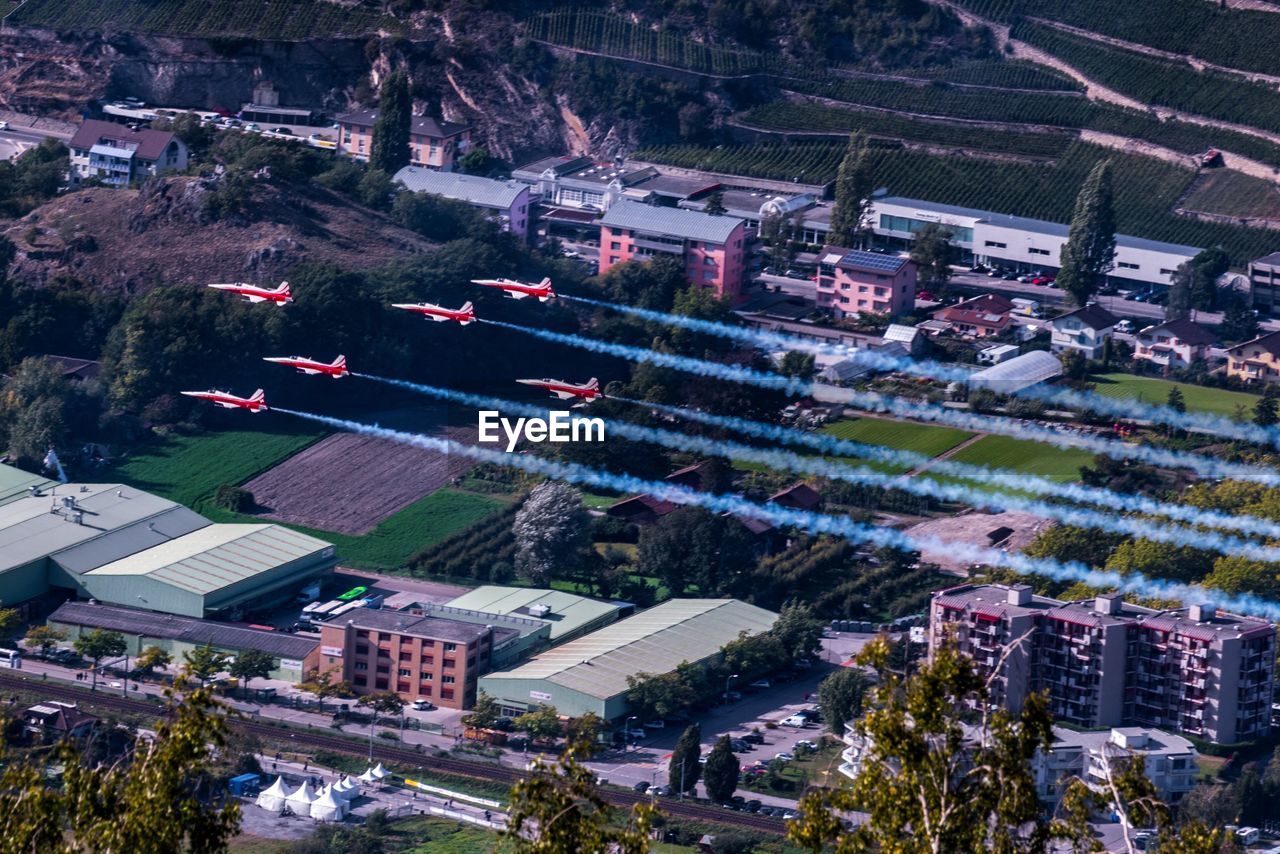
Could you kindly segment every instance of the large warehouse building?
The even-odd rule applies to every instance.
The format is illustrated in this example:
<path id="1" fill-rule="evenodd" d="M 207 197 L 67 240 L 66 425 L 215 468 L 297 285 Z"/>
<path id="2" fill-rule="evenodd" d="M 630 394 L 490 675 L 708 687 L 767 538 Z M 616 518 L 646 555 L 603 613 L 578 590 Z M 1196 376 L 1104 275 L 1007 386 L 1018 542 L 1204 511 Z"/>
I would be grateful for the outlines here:
<path id="1" fill-rule="evenodd" d="M 337 561 L 332 544 L 274 525 L 221 525 L 171 501 L 123 484 L 57 484 L 32 480 L 30 475 L 0 464 L 0 497 L 0 525 L 0 595 L 8 606 L 60 591 L 105 602 L 192 617 L 239 618 L 242 612 L 287 599 L 307 581 L 329 571 Z"/>
<path id="2" fill-rule="evenodd" d="M 607 721 L 621 719 L 628 713 L 627 677 L 640 673 L 655 675 L 671 672 L 682 663 L 698 663 L 716 657 L 724 645 L 738 638 L 740 631 L 755 634 L 771 629 L 777 614 L 734 599 L 674 599 L 542 653 L 517 668 L 481 676 L 478 688 L 497 699 L 506 714 L 519 714 L 538 705 L 553 705 L 562 716 L 577 717 L 591 711 Z"/>

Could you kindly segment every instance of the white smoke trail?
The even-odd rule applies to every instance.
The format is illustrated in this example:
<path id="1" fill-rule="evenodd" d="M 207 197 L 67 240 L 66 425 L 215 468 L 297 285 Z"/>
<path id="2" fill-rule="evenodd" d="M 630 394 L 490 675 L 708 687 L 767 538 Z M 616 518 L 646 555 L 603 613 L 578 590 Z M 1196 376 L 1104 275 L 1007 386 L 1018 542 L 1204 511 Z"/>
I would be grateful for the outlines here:
<path id="1" fill-rule="evenodd" d="M 1177 545 L 1216 551 L 1226 555 L 1240 554 L 1262 562 L 1280 562 L 1280 550 L 1219 533 L 1157 523 L 1140 518 L 1111 515 L 1087 509 L 1049 503 L 1015 495 L 993 493 L 965 484 L 947 484 L 925 477 L 905 479 L 876 470 L 818 457 L 761 448 L 614 420 L 607 422 L 607 433 L 683 451 L 707 455 L 719 455 L 759 463 L 776 470 L 897 489 L 911 494 L 974 506 L 1026 512 L 1065 524 Z M 384 382 L 442 399 L 482 409 L 494 409 L 535 417 L 544 416 L 546 408 L 503 399 L 460 392 L 411 382 L 363 374 L 357 376 Z M 1206 512 L 1206 519 L 1232 518 Z"/>
<path id="2" fill-rule="evenodd" d="M 618 400 L 691 421 L 732 431 L 739 434 L 811 448 L 832 456 L 850 456 L 913 469 L 928 465 L 930 471 L 973 480 L 998 483 L 1004 488 L 1050 496 L 1078 503 L 1106 507 L 1121 511 L 1163 516 L 1192 524 L 1280 539 L 1280 523 L 1254 516 L 1226 514 L 1177 503 L 1160 501 L 1147 496 L 1056 481 L 1043 477 L 948 460 L 937 460 L 925 454 L 853 441 L 777 425 L 668 405 L 614 397 Z"/>
<path id="3" fill-rule="evenodd" d="M 876 370 L 893 371 L 945 381 L 968 382 L 974 373 L 964 368 L 933 361 L 888 355 L 864 348 L 854 348 L 807 340 L 797 336 L 706 320 L 586 298 L 566 295 L 566 298 L 632 315 L 663 324 L 684 328 L 765 348 L 838 355 Z M 1258 426 L 1211 414 L 1179 412 L 1167 406 L 1150 404 L 1131 398 L 1112 398 L 1097 394 L 1062 389 L 1034 386 L 1012 391 L 1013 395 L 1129 420 L 1142 420 L 1190 431 L 1232 438 L 1257 444 L 1280 444 L 1280 430 Z"/>
<path id="4" fill-rule="evenodd" d="M 442 453 L 455 454 L 483 462 L 512 467 L 546 477 L 621 493 L 645 493 L 676 504 L 701 506 L 711 511 L 765 521 L 775 526 L 796 528 L 816 534 L 828 534 L 871 545 L 909 551 L 939 552 L 968 563 L 1008 568 L 1023 574 L 1039 575 L 1065 582 L 1082 582 L 1091 586 L 1116 589 L 1152 597 L 1174 599 L 1190 605 L 1212 601 L 1235 612 L 1280 619 L 1280 604 L 1250 595 L 1234 595 L 1193 585 L 1150 578 L 1137 573 L 1126 574 L 1095 569 L 1079 562 L 1061 562 L 922 535 L 911 535 L 889 528 L 878 528 L 856 523 L 850 519 L 771 505 L 760 505 L 739 496 L 698 492 L 668 483 L 650 481 L 628 475 L 615 474 L 573 463 L 550 460 L 527 454 L 509 454 L 445 439 L 401 432 L 359 422 L 282 408 L 272 407 L 275 412 L 300 417 L 343 430 L 374 436 Z"/>

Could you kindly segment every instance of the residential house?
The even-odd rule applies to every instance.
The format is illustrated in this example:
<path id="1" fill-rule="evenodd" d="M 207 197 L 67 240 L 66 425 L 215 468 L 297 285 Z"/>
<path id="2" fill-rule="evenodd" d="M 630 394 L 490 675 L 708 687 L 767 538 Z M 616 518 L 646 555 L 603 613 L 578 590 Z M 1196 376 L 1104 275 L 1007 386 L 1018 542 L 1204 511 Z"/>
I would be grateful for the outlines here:
<path id="1" fill-rule="evenodd" d="M 28 708 L 23 715 L 24 729 L 29 735 L 45 744 L 52 743 L 66 739 L 77 740 L 88 737 L 96 730 L 100 723 L 99 718 L 81 710 L 74 704 L 50 700 Z"/>
<path id="2" fill-rule="evenodd" d="M 463 124 L 438 120 L 423 116 L 412 116 L 410 132 L 410 165 L 448 172 L 453 171 L 457 157 L 466 151 L 470 144 L 471 127 Z M 358 160 L 368 160 L 372 144 L 372 131 L 377 118 L 377 109 L 357 111 L 337 116 L 336 121 L 340 128 L 337 151 Z"/>
<path id="3" fill-rule="evenodd" d="M 785 508 L 803 511 L 815 511 L 820 509 L 822 504 L 822 497 L 820 493 L 804 482 L 799 482 L 774 494 L 767 499 L 767 503 L 773 503 Z"/>
<path id="4" fill-rule="evenodd" d="M 632 260 L 645 261 L 659 254 L 672 254 L 682 259 L 687 277 L 693 284 L 714 289 L 716 296 L 740 301 L 745 274 L 744 247 L 747 238 L 744 220 L 724 215 L 713 215 L 675 208 L 657 207 L 625 200 L 612 205 L 599 221 L 600 227 L 598 272 L 602 275 L 617 264 Z"/>
<path id="5" fill-rule="evenodd" d="M 1232 347 L 1227 352 L 1227 375 L 1250 383 L 1274 383 L 1280 380 L 1280 332 L 1272 332 Z"/>
<path id="6" fill-rule="evenodd" d="M 1091 360 L 1100 358 L 1106 341 L 1110 338 L 1120 320 L 1097 304 L 1091 303 L 1054 319 L 1051 324 L 1051 351 L 1057 353 L 1067 350 L 1076 350 Z"/>
<path id="7" fill-rule="evenodd" d="M 1150 362 L 1168 368 L 1186 368 L 1196 361 L 1207 359 L 1210 345 L 1215 341 L 1215 335 L 1188 319 L 1184 318 L 1141 329 L 1136 337 L 1133 358 Z"/>
<path id="8" fill-rule="evenodd" d="M 155 175 L 185 170 L 188 163 L 188 148 L 174 133 L 149 129 L 133 130 L 117 123 L 86 119 L 67 143 L 70 150 L 70 184 L 75 185 L 92 178 L 112 187 L 125 187 Z"/>
<path id="9" fill-rule="evenodd" d="M 933 315 L 934 319 L 949 324 L 951 330 L 961 335 L 971 337 L 994 337 L 1006 332 L 1012 325 L 1011 313 L 1015 307 L 1012 301 L 998 294 L 986 294 L 964 301 L 937 311 Z"/>
<path id="10" fill-rule="evenodd" d="M 818 268 L 817 287 L 817 305 L 839 318 L 866 313 L 892 316 L 908 312 L 914 307 L 918 266 L 907 257 L 828 246 L 822 251 Z"/>
<path id="11" fill-rule="evenodd" d="M 410 191 L 427 193 L 464 202 L 482 211 L 504 231 L 510 232 L 522 242 L 528 239 L 531 201 L 528 185 L 514 181 L 502 181 L 459 173 L 436 171 L 418 166 L 406 166 L 395 174 L 394 179 Z"/>

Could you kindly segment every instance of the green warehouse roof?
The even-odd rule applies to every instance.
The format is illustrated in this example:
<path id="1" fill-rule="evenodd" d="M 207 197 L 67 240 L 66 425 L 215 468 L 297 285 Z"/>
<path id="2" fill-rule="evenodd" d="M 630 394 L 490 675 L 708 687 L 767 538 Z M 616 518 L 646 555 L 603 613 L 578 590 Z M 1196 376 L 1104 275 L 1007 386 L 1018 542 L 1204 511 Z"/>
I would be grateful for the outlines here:
<path id="1" fill-rule="evenodd" d="M 641 613 L 538 655 L 523 665 L 511 670 L 488 674 L 483 681 L 510 679 L 542 680 L 604 701 L 628 691 L 627 678 L 641 672 L 656 674 L 670 672 L 683 662 L 697 662 L 712 656 L 741 633 L 756 634 L 771 628 L 778 615 L 764 609 L 733 599 L 673 599 Z"/>
<path id="2" fill-rule="evenodd" d="M 485 585 L 477 588 L 447 603 L 449 607 L 472 610 L 485 613 L 524 617 L 545 621 L 551 625 L 549 640 L 553 643 L 577 632 L 583 627 L 598 622 L 609 622 L 622 606 L 556 590 Z"/>
<path id="3" fill-rule="evenodd" d="M 28 494 L 32 485 L 43 490 L 58 484 L 42 476 L 31 474 L 15 467 L 5 464 L 0 464 L 0 506 Z"/>
<path id="4" fill-rule="evenodd" d="M 131 575 L 141 576 L 200 595 L 210 594 L 288 563 L 328 549 L 331 554 L 334 547 L 318 539 L 280 526 L 265 524 L 220 524 L 210 526 L 93 570 L 89 575 L 94 577 Z"/>

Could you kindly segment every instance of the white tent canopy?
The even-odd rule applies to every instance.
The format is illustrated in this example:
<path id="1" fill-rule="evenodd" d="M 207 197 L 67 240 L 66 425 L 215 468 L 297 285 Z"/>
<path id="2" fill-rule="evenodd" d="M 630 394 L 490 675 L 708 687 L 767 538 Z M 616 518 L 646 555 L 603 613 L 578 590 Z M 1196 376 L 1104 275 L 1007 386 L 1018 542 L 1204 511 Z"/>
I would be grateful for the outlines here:
<path id="1" fill-rule="evenodd" d="M 359 785 L 353 781 L 350 777 L 344 777 L 336 783 L 332 787 L 335 794 L 348 801 L 358 796 L 359 792 Z"/>
<path id="2" fill-rule="evenodd" d="M 373 768 L 371 772 L 376 779 L 380 780 L 389 776 L 390 776 L 390 772 L 387 771 L 380 761 L 377 766 Z"/>
<path id="3" fill-rule="evenodd" d="M 318 799 L 309 782 L 304 782 L 302 786 L 287 798 L 287 804 L 296 816 L 309 816 L 311 812 L 311 805 Z"/>
<path id="4" fill-rule="evenodd" d="M 348 808 L 346 803 L 332 791 L 332 787 L 327 787 L 321 791 L 319 797 L 310 804 L 310 816 L 317 821 L 339 821 L 345 816 Z"/>
<path id="5" fill-rule="evenodd" d="M 258 795 L 256 802 L 259 807 L 272 811 L 279 811 L 284 805 L 286 801 L 293 793 L 289 787 L 283 780 L 283 776 L 278 776 L 276 781 L 268 788 Z"/>
<path id="6" fill-rule="evenodd" d="M 370 768 L 356 779 L 366 783 L 375 783 L 379 778 L 374 773 L 374 769 Z"/>

